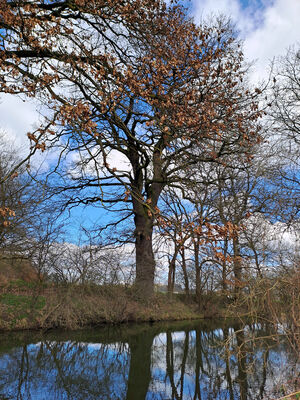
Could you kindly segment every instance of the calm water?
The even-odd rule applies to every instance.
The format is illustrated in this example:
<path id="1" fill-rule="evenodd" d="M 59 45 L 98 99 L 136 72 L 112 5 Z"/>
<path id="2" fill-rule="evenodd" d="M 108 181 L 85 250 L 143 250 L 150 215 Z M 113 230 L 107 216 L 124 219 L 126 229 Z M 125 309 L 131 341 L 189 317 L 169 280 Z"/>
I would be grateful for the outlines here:
<path id="1" fill-rule="evenodd" d="M 232 323 L 217 322 L 209 325 L 202 322 L 193 323 L 145 324 L 124 326 L 116 328 L 109 327 L 68 333 L 54 331 L 46 335 L 35 333 L 0 335 L 0 399 L 36 399 L 40 400 L 89 399 L 125 399 L 129 400 L 158 399 L 266 399 L 279 392 L 281 385 L 289 384 L 291 389 L 297 386 L 295 380 L 299 379 L 299 364 L 294 353 L 289 349 L 288 343 L 276 341 L 270 338 L 252 341 L 251 338 L 265 337 L 269 334 L 261 327 L 242 326 Z"/>

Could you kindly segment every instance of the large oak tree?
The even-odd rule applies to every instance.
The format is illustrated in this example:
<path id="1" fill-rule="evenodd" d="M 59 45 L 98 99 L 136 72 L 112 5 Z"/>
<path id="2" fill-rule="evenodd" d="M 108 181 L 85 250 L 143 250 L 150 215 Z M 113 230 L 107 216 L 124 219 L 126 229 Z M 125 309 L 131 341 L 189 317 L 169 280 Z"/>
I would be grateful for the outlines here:
<path id="1" fill-rule="evenodd" d="M 243 83 L 246 71 L 243 65 L 243 56 L 234 32 L 228 23 L 219 21 L 198 26 L 188 19 L 184 8 L 174 5 L 167 7 L 162 0 L 92 0 L 88 2 L 80 0 L 54 1 L 6 1 L 0 0 L 0 43 L 1 90 L 13 94 L 21 93 L 39 98 L 46 108 L 44 124 L 36 131 L 29 134 L 32 152 L 55 146 L 59 151 L 57 171 L 64 174 L 63 190 L 68 192 L 67 205 L 88 204 L 114 205 L 123 202 L 134 217 L 136 258 L 136 285 L 145 296 L 150 296 L 153 291 L 155 265 L 152 243 L 153 226 L 159 214 L 158 203 L 162 190 L 169 186 L 180 187 L 192 179 L 188 167 L 201 161 L 220 162 L 232 152 L 245 150 L 257 135 L 256 121 L 259 115 L 256 99 L 258 92 L 250 93 Z M 128 164 L 127 168 L 113 168 L 110 159 L 120 154 Z"/>

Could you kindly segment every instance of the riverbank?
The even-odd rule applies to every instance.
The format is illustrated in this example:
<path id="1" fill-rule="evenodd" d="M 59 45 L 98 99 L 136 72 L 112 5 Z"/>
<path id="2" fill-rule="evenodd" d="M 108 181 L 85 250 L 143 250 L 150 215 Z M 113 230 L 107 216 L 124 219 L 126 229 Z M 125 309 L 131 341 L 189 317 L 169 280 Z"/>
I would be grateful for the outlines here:
<path id="1" fill-rule="evenodd" d="M 0 288 L 0 330 L 4 331 L 28 329 L 45 329 L 60 328 L 72 330 L 87 326 L 93 326 L 107 323 L 114 324 L 129 322 L 172 321 L 216 317 L 222 317 L 223 310 L 217 309 L 215 301 L 211 304 L 206 301 L 200 310 L 195 301 L 191 300 L 187 301 L 184 295 L 175 295 L 170 299 L 166 293 L 156 293 L 149 302 L 140 301 L 132 289 L 121 286 L 71 285 L 39 285 L 18 280 Z"/>

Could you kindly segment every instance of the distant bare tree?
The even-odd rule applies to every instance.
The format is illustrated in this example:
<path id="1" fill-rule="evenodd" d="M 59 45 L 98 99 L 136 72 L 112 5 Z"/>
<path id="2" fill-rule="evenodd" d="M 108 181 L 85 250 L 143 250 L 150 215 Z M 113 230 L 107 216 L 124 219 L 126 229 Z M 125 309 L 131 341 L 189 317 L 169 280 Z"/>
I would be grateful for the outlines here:
<path id="1" fill-rule="evenodd" d="M 299 217 L 300 207 L 300 176 L 299 172 L 300 168 L 300 49 L 296 47 L 288 49 L 286 56 L 277 59 L 275 63 L 275 75 L 273 79 L 272 96 L 272 102 L 269 114 L 269 117 L 272 123 L 272 141 L 275 155 L 273 159 L 278 168 L 273 169 L 273 174 L 272 178 L 276 186 L 280 196 L 278 196 L 278 207 L 281 212 L 281 218 L 290 221 Z"/>

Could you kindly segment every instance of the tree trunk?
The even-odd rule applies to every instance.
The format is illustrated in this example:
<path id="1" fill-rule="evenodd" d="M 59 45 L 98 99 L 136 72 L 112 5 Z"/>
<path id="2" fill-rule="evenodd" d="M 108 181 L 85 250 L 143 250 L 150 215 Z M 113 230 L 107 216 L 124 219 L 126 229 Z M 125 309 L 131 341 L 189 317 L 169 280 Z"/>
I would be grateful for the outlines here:
<path id="1" fill-rule="evenodd" d="M 234 289 L 234 294 L 237 298 L 241 290 L 241 286 L 242 282 L 241 283 L 242 273 L 242 268 L 240 252 L 240 248 L 238 238 L 237 236 L 234 236 L 233 241 L 233 254 L 234 258 L 233 263 L 234 276 L 235 280 Z"/>
<path id="2" fill-rule="evenodd" d="M 175 277 L 176 261 L 178 253 L 178 249 L 176 249 L 169 264 L 168 279 L 168 294 L 170 298 L 173 294 L 174 290 Z"/>
<path id="3" fill-rule="evenodd" d="M 136 257 L 136 288 L 139 295 L 144 298 L 149 298 L 153 295 L 154 291 L 154 283 L 155 261 L 152 246 L 153 223 L 152 218 L 148 217 L 145 215 L 140 215 L 136 213 L 135 216 L 136 229 L 135 232 L 136 239 L 135 243 Z"/>
<path id="4" fill-rule="evenodd" d="M 195 265 L 196 279 L 195 283 L 196 287 L 196 298 L 198 305 L 199 306 L 200 306 L 201 298 L 201 268 L 199 260 L 199 240 L 197 237 L 194 242 L 194 249 Z"/>
<path id="5" fill-rule="evenodd" d="M 173 258 L 172 259 L 169 263 L 168 276 L 168 285 L 167 289 L 169 297 L 172 297 L 173 293 L 172 280 L 173 282 L 173 276 L 175 268 L 175 264 Z"/>
<path id="6" fill-rule="evenodd" d="M 189 282 L 187 270 L 185 255 L 185 250 L 183 246 L 181 252 L 180 250 L 182 261 L 182 268 L 184 277 L 185 293 L 188 297 L 190 293 L 189 288 Z"/>
<path id="7" fill-rule="evenodd" d="M 154 284 L 155 262 L 152 245 L 152 241 L 154 218 L 154 212 L 165 181 L 165 178 L 162 171 L 162 162 L 161 158 L 163 142 L 155 146 L 153 153 L 153 179 L 145 181 L 146 171 L 141 168 L 140 157 L 137 148 L 136 143 L 132 141 L 132 137 L 128 137 L 129 143 L 129 150 L 128 157 L 133 168 L 134 182 L 131 188 L 134 195 L 132 199 L 135 227 L 136 272 L 136 289 L 139 296 L 145 299 L 150 299 L 154 292 Z M 145 196 L 144 190 L 146 193 L 146 201 Z"/>
<path id="8" fill-rule="evenodd" d="M 228 249 L 228 238 L 225 238 L 224 241 L 224 253 L 223 251 L 224 258 L 222 262 L 222 289 L 223 293 L 226 293 L 227 291 L 227 282 L 226 284 L 227 276 L 227 260 L 226 260 Z"/>

